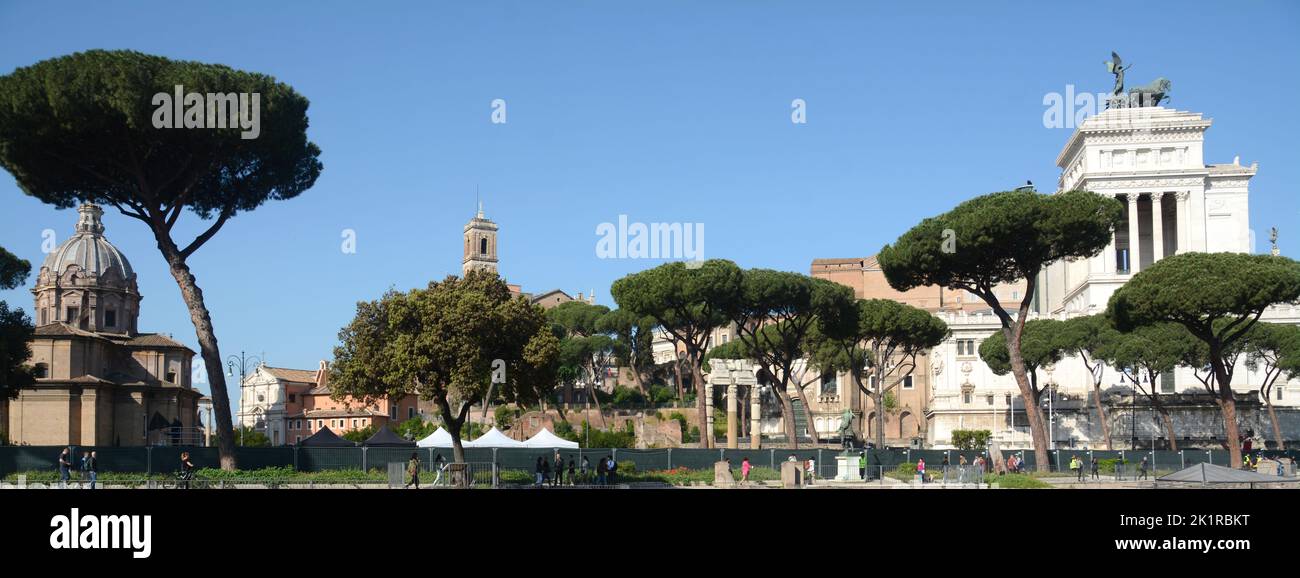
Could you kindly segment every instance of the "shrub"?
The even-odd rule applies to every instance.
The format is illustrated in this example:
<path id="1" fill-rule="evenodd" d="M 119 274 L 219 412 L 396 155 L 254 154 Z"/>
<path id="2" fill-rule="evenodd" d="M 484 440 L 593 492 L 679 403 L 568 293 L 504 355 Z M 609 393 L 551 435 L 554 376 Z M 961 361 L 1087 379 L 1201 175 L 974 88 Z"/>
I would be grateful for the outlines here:
<path id="1" fill-rule="evenodd" d="M 991 432 L 988 430 L 954 430 L 952 433 L 952 443 L 957 449 L 966 451 L 982 449 L 986 447 L 991 437 Z"/>
<path id="2" fill-rule="evenodd" d="M 1128 462 L 1121 458 L 1114 458 L 1110 459 L 1103 459 L 1099 460 L 1099 472 L 1106 474 L 1114 474 L 1116 470 L 1116 466 L 1120 464 L 1125 464 Z"/>
<path id="3" fill-rule="evenodd" d="M 1048 489 L 1054 487 L 1048 483 L 1031 476 L 1022 474 L 1006 474 L 1001 476 L 990 474 L 985 476 L 985 482 L 996 487 L 1006 489 Z"/>
<path id="4" fill-rule="evenodd" d="M 616 386 L 613 393 L 610 397 L 609 403 L 613 408 L 626 409 L 645 407 L 647 404 L 647 398 L 637 389 L 621 386 Z"/>
<path id="5" fill-rule="evenodd" d="M 671 403 L 676 399 L 676 393 L 674 389 L 665 385 L 653 385 L 649 388 L 650 400 L 655 406 Z"/>

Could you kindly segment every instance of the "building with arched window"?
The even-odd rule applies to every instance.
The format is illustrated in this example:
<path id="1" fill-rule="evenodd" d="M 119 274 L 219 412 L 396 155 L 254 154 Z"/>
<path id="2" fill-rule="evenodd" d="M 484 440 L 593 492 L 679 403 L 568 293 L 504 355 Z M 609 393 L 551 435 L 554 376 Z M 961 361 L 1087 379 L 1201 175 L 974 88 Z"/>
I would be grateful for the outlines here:
<path id="1" fill-rule="evenodd" d="M 11 442 L 34 445 L 118 446 L 199 443 L 197 411 L 202 395 L 190 386 L 193 351 L 166 335 L 137 331 L 140 297 L 135 273 L 126 257 L 105 238 L 101 207 L 88 203 L 79 206 L 75 233 L 47 255 L 37 275 L 34 293 L 36 330 L 30 345 L 36 384 L 22 389 L 7 411 L 7 432 Z"/>

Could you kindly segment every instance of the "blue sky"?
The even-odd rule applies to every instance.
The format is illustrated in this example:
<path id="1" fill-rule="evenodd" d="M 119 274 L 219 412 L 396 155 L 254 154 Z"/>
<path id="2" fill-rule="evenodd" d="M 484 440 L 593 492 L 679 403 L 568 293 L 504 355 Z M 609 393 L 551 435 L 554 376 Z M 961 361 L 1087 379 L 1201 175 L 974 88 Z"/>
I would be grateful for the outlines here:
<path id="1" fill-rule="evenodd" d="M 311 99 L 309 137 L 321 147 L 325 170 L 313 188 L 294 200 L 271 203 L 234 219 L 190 260 L 213 317 L 223 354 L 264 352 L 271 365 L 310 368 L 328 357 L 357 300 L 374 299 L 390 286 L 405 290 L 460 271 L 462 225 L 475 211 L 475 190 L 481 190 L 487 215 L 500 225 L 501 273 L 527 290 L 596 291 L 598 302 L 609 305 L 611 281 L 660 261 L 596 258 L 596 226 L 627 214 L 630 221 L 704 223 L 706 257 L 730 258 L 745 266 L 807 272 L 813 258 L 867 256 L 918 221 L 970 197 L 1032 181 L 1052 191 L 1059 173 L 1053 163 L 1071 129 L 1043 127 L 1044 94 L 1067 90 L 1106 92 L 1113 82 L 1102 63 L 1114 49 L 1132 64 L 1130 86 L 1163 76 L 1173 80 L 1173 108 L 1202 112 L 1216 121 L 1205 142 L 1207 162 L 1260 162 L 1251 197 L 1251 226 L 1261 232 L 1278 225 L 1284 254 L 1295 255 L 1300 243 L 1300 117 L 1294 109 L 1300 83 L 1300 6 L 1294 2 L 1191 4 L 1129 3 L 1120 11 L 1103 4 L 1027 2 L 238 2 L 0 2 L 0 74 L 49 58 L 91 48 L 128 49 L 272 74 Z M 110 211 L 106 235 L 133 261 L 143 296 L 141 330 L 171 333 L 197 350 L 194 331 L 176 286 L 144 225 Z M 23 195 L 9 174 L 0 172 L 0 244 L 39 266 L 44 228 L 66 239 L 76 218 Z M 507 123 L 490 123 L 492 99 L 506 100 Z M 791 123 L 791 100 L 807 102 L 807 124 Z M 0 291 L 0 298 L 30 309 L 30 292 Z M 356 254 L 340 251 L 344 229 L 357 232 Z M 199 231 L 200 221 L 187 214 L 183 232 Z"/>

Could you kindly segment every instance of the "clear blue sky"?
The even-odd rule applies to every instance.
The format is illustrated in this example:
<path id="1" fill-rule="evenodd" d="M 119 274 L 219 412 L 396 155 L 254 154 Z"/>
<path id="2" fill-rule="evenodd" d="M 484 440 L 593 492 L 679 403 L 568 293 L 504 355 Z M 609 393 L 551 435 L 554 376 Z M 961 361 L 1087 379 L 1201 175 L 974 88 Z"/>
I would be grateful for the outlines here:
<path id="1" fill-rule="evenodd" d="M 1267 227 L 1279 226 L 1284 254 L 1300 255 L 1300 114 L 1300 10 L 1294 2 L 1080 4 L 1033 2 L 370 2 L 5 2 L 0 2 L 0 74 L 49 58 L 91 48 L 128 49 L 272 74 L 312 100 L 310 138 L 322 148 L 325 169 L 316 186 L 299 197 L 238 216 L 190 260 L 207 298 L 223 353 L 264 352 L 271 365 L 310 368 L 329 356 L 357 301 L 459 273 L 462 225 L 473 215 L 478 186 L 489 217 L 500 224 L 501 273 L 527 290 L 596 291 L 598 302 L 610 305 L 609 285 L 620 276 L 658 264 L 648 260 L 602 260 L 595 257 L 596 226 L 626 213 L 631 221 L 705 223 L 705 257 L 731 258 L 741 264 L 807 272 L 812 258 L 868 256 L 916 222 L 972 196 L 1033 181 L 1045 192 L 1056 188 L 1055 159 L 1071 130 L 1043 128 L 1043 96 L 1072 84 L 1089 92 L 1107 91 L 1113 81 L 1102 65 L 1112 49 L 1134 64 L 1130 86 L 1164 76 L 1173 80 L 1173 107 L 1205 113 L 1216 121 L 1205 142 L 1207 162 L 1260 162 L 1251 197 L 1251 222 L 1265 251 Z M 143 296 L 141 330 L 169 333 L 198 350 L 178 289 L 144 226 L 112 212 L 106 216 L 107 235 L 133 261 Z M 22 194 L 9 174 L 0 172 L 0 244 L 40 267 L 42 229 L 71 234 L 76 213 L 50 208 Z M 807 125 L 790 123 L 791 100 L 807 101 Z M 507 100 L 507 124 L 490 123 L 491 100 Z M 0 298 L 31 309 L 29 291 L 0 292 Z M 340 252 L 343 229 L 357 232 L 357 254 Z M 200 224 L 187 215 L 191 235 Z"/>

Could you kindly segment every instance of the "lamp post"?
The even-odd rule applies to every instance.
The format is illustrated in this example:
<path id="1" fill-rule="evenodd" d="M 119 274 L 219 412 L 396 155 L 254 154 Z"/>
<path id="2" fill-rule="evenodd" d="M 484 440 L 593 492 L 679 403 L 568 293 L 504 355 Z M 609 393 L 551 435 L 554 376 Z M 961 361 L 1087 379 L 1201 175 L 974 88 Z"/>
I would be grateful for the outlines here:
<path id="1" fill-rule="evenodd" d="M 238 356 L 232 355 L 228 357 L 227 364 L 228 368 L 227 377 L 233 377 L 236 365 L 239 369 L 241 392 L 241 414 L 245 413 L 243 409 L 245 398 L 242 392 L 243 381 L 250 366 L 257 367 L 251 363 L 255 360 L 260 365 L 262 362 L 261 358 L 256 356 L 247 356 L 242 349 Z M 243 446 L 244 438 L 243 430 L 241 425 L 239 445 Z M 269 416 L 267 422 L 268 429 L 269 431 Z"/>

